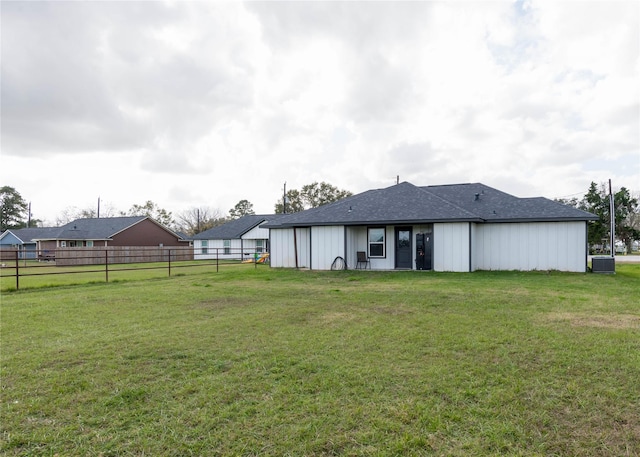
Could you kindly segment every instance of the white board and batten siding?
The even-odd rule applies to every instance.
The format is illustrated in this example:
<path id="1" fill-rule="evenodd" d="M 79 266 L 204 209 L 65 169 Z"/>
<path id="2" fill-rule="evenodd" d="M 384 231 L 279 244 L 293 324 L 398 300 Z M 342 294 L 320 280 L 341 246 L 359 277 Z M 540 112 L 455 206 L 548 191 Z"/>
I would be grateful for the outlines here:
<path id="1" fill-rule="evenodd" d="M 311 268 L 317 270 L 330 270 L 333 262 L 336 258 L 345 256 L 345 231 L 344 226 L 315 226 L 311 228 L 311 249 L 312 255 Z"/>
<path id="2" fill-rule="evenodd" d="M 242 239 L 247 240 L 256 240 L 263 239 L 265 240 L 269 238 L 269 229 L 261 228 L 258 225 L 242 235 Z"/>
<path id="3" fill-rule="evenodd" d="M 433 228 L 433 267 L 434 271 L 453 272 L 468 272 L 470 268 L 470 250 L 469 246 L 471 225 L 465 222 L 463 223 L 434 223 Z"/>
<path id="4" fill-rule="evenodd" d="M 295 234 L 295 243 L 294 240 L 294 228 L 286 229 L 271 229 L 270 234 L 270 244 L 271 248 L 270 257 L 270 265 L 273 267 L 290 268 L 296 268 L 296 253 L 293 246 L 297 245 L 297 266 L 300 268 L 309 268 L 311 256 L 310 232 L 310 228 L 297 228 Z"/>
<path id="5" fill-rule="evenodd" d="M 473 240 L 474 249 L 473 264 L 474 269 L 487 270 L 555 270 L 573 272 L 586 272 L 586 230 L 584 221 L 578 222 L 549 222 L 478 224 L 475 228 Z"/>

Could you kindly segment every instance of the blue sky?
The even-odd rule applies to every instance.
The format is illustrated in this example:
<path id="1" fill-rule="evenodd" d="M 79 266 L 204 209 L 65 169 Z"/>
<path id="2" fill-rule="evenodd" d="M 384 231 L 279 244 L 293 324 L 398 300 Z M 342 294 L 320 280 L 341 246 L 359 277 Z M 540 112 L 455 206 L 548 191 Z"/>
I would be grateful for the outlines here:
<path id="1" fill-rule="evenodd" d="M 585 193 L 590 183 L 612 179 L 614 186 L 640 191 L 640 28 L 640 3 L 635 1 L 347 2 L 176 2 L 2 2 L 1 184 L 14 186 L 32 206 L 33 217 L 51 222 L 68 207 L 95 207 L 97 200 L 120 211 L 151 200 L 175 214 L 193 207 L 207 207 L 226 212 L 242 199 L 250 200 L 258 213 L 271 213 L 285 181 L 290 189 L 316 181 L 325 181 L 356 193 L 395 184 L 396 176 L 418 185 L 481 182 L 521 197 L 542 196 L 551 198 Z"/>

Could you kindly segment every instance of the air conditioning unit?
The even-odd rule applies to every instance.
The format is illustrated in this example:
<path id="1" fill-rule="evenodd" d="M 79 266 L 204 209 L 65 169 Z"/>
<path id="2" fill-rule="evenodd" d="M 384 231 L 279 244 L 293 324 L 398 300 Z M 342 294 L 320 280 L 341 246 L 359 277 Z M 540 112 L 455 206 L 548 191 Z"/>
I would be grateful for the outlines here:
<path id="1" fill-rule="evenodd" d="M 592 273 L 602 273 L 615 274 L 615 257 L 603 256 L 601 257 L 592 257 Z"/>

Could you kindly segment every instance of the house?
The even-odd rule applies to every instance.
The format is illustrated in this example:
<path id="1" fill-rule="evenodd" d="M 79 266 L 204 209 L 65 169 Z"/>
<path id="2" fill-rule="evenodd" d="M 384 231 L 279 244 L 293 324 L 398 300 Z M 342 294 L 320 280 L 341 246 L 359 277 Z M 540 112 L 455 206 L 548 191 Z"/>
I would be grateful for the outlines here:
<path id="1" fill-rule="evenodd" d="M 2 249 L 5 255 L 1 259 L 7 260 L 15 259 L 15 252 L 18 252 L 18 259 L 34 259 L 38 258 L 37 239 L 49 236 L 57 231 L 59 228 L 24 228 L 20 229 L 8 229 L 0 235 L 0 249 Z"/>
<path id="2" fill-rule="evenodd" d="M 10 242 L 13 248 L 29 252 L 29 256 L 36 257 L 33 253 L 37 253 L 37 258 L 46 259 L 60 258 L 60 253 L 67 248 L 163 247 L 189 247 L 189 242 L 161 224 L 147 216 L 134 216 L 132 217 L 95 218 L 78 219 L 59 227 L 31 229 L 9 230 L 2 234 L 1 240 L 7 239 L 7 246 Z"/>
<path id="3" fill-rule="evenodd" d="M 270 230 L 271 267 L 303 267 L 328 271 L 336 259 L 342 258 L 349 269 L 359 266 L 380 270 L 426 270 L 468 272 L 478 270 L 554 270 L 584 272 L 587 268 L 587 221 L 598 219 L 595 215 L 543 198 L 519 198 L 480 183 L 431 186 L 418 186 L 405 182 L 383 189 L 370 190 L 324 206 L 289 215 L 261 225 Z M 365 264 L 358 263 L 358 251 L 364 253 Z"/>
<path id="4" fill-rule="evenodd" d="M 261 224 L 279 219 L 283 215 L 246 215 L 239 218 L 197 234 L 192 237 L 195 259 L 246 259 L 256 254 L 269 252 L 269 229 L 260 228 Z"/>

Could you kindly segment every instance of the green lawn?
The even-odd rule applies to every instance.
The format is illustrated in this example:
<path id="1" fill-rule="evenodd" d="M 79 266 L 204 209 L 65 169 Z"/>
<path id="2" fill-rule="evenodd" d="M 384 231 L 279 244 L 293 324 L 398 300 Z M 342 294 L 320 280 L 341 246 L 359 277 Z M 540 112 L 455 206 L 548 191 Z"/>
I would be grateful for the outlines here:
<path id="1" fill-rule="evenodd" d="M 414 272 L 316 272 L 259 268 L 232 268 L 145 280 L 72 285 L 2 292 L 0 319 L 1 375 L 0 454 L 61 456 L 258 455 L 409 455 L 632 456 L 640 453 L 640 265 L 617 265 L 616 275 L 547 273 L 483 272 L 457 274 Z"/>

